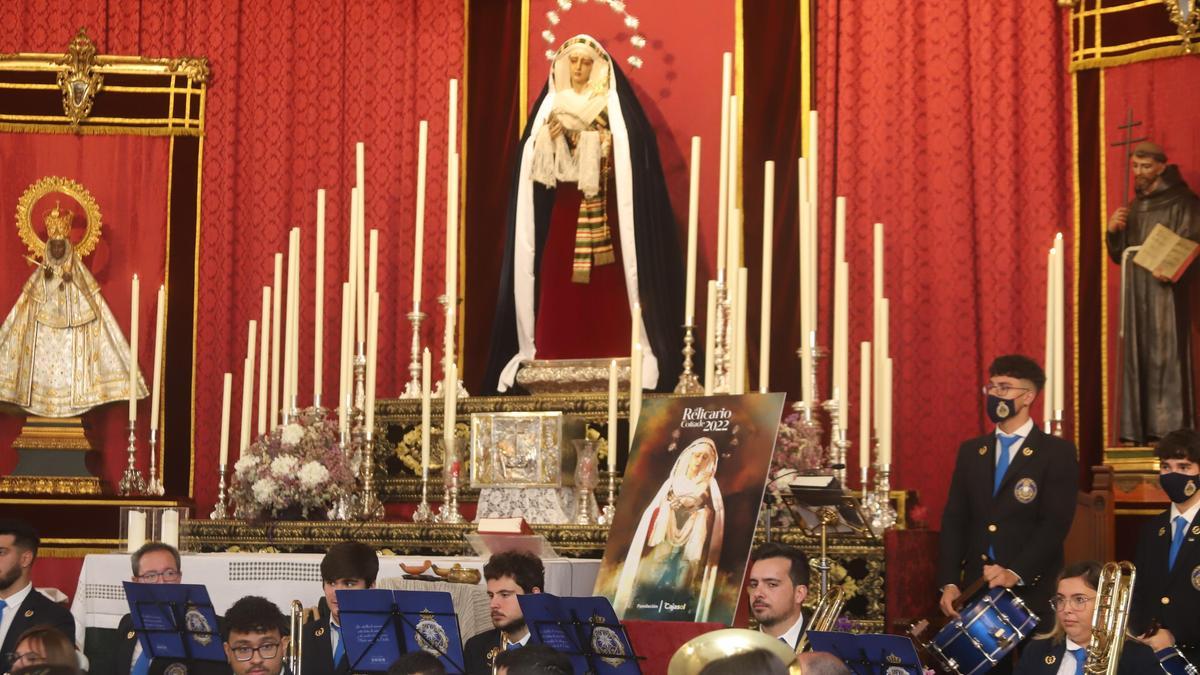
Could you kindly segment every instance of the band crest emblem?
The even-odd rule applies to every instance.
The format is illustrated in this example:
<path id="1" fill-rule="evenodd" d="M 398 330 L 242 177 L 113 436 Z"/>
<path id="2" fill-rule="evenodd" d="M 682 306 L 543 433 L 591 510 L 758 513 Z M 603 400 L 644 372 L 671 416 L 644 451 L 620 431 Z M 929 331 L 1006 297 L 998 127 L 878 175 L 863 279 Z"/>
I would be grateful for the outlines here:
<path id="1" fill-rule="evenodd" d="M 1036 482 L 1032 479 L 1027 477 L 1018 481 L 1014 488 L 1014 495 L 1017 500 L 1024 504 L 1028 504 L 1032 502 L 1036 499 L 1038 492 L 1038 488 Z"/>
<path id="2" fill-rule="evenodd" d="M 1191 575 L 1191 582 L 1195 590 L 1200 591 L 1200 565 L 1193 568 Z"/>
<path id="3" fill-rule="evenodd" d="M 591 641 L 592 650 L 600 656 L 603 662 L 614 668 L 621 666 L 625 661 L 626 653 L 624 645 L 615 630 L 606 626 L 594 626 Z"/>
<path id="4" fill-rule="evenodd" d="M 186 665 L 181 662 L 173 662 L 166 667 L 164 671 L 164 675 L 187 675 L 188 669 Z"/>
<path id="5" fill-rule="evenodd" d="M 195 642 L 202 646 L 207 646 L 213 642 L 213 631 L 209 622 L 196 606 L 192 605 L 188 605 L 184 618 L 185 625 L 190 632 Z"/>
<path id="6" fill-rule="evenodd" d="M 416 624 L 414 637 L 417 644 L 422 650 L 437 656 L 447 653 L 449 642 L 446 632 L 436 620 L 431 612 L 427 610 L 420 613 L 420 620 Z"/>

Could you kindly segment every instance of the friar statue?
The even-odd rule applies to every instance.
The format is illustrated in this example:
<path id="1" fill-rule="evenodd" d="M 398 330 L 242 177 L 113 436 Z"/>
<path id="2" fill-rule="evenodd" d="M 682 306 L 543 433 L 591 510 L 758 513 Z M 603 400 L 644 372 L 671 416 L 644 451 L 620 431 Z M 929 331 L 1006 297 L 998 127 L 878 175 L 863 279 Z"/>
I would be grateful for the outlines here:
<path id="1" fill-rule="evenodd" d="M 32 414 L 44 417 L 73 417 L 105 403 L 129 399 L 129 344 L 104 300 L 98 283 L 79 259 L 69 237 L 73 213 L 56 205 L 45 217 L 47 240 L 40 253 L 40 261 L 31 259 L 37 266 L 0 328 L 0 402 L 13 404 Z M 137 398 L 146 397 L 146 387 L 139 371 L 137 378 Z"/>
<path id="2" fill-rule="evenodd" d="M 1131 204 L 1114 210 L 1107 225 L 1107 248 L 1113 262 L 1124 266 L 1122 369 L 1119 395 L 1120 409 L 1119 440 L 1144 446 L 1158 440 L 1174 429 L 1193 426 L 1193 390 L 1189 333 L 1192 320 L 1188 288 L 1196 273 L 1189 270 L 1174 284 L 1168 276 L 1125 261 L 1127 248 L 1141 246 L 1158 223 L 1183 237 L 1200 242 L 1200 199 L 1183 180 L 1177 165 L 1167 163 L 1167 156 L 1161 147 L 1150 142 L 1136 144 L 1130 159 L 1136 194 Z"/>

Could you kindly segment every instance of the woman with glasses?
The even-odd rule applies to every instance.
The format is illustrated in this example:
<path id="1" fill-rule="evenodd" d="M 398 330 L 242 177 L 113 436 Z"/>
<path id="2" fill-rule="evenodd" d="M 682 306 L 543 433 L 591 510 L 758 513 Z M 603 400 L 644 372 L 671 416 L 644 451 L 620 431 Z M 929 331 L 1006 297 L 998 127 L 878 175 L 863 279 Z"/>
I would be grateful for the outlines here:
<path id="1" fill-rule="evenodd" d="M 1056 614 L 1053 628 L 1049 633 L 1038 635 L 1026 644 L 1014 675 L 1080 675 L 1085 672 L 1087 649 L 1093 638 L 1092 629 L 1101 565 L 1094 561 L 1085 561 L 1069 565 L 1058 578 L 1056 594 L 1049 600 Z M 1151 648 L 1127 636 L 1117 669 L 1120 675 L 1144 675 L 1163 672 Z"/>
<path id="2" fill-rule="evenodd" d="M 12 672 L 36 666 L 64 666 L 79 672 L 79 659 L 73 642 L 54 627 L 46 625 L 39 625 L 25 631 L 18 638 L 14 652 L 8 656 Z"/>

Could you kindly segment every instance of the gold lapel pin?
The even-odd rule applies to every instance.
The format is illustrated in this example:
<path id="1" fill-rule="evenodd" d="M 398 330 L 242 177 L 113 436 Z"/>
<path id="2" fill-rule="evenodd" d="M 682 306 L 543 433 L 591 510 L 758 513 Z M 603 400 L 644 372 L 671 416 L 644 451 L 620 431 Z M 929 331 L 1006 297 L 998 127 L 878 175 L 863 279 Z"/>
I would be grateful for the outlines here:
<path id="1" fill-rule="evenodd" d="M 127 639 L 134 639 L 136 634 L 135 631 L 129 631 L 127 634 Z"/>
<path id="2" fill-rule="evenodd" d="M 325 631 L 324 627 L 321 627 L 317 628 L 314 634 L 316 637 L 320 637 L 324 635 Z"/>
<path id="3" fill-rule="evenodd" d="M 1165 536 L 1166 531 L 1166 527 L 1160 527 L 1158 534 L 1161 538 L 1161 536 Z"/>
<path id="4" fill-rule="evenodd" d="M 982 455 L 986 455 L 987 451 L 986 447 L 981 446 L 979 449 L 979 455 L 984 456 Z"/>
<path id="5" fill-rule="evenodd" d="M 1199 525 L 1192 527 L 1191 532 L 1193 535 L 1200 535 L 1200 525 Z"/>
<path id="6" fill-rule="evenodd" d="M 31 609 L 29 609 L 24 612 L 24 617 L 28 618 L 33 616 L 35 612 Z"/>
<path id="7" fill-rule="evenodd" d="M 1027 457 L 1031 456 L 1034 452 L 1032 448 L 1026 447 L 1022 450 L 1022 454 Z"/>
<path id="8" fill-rule="evenodd" d="M 1056 656 L 1052 655 L 1047 655 L 1044 660 L 1047 665 L 1053 665 L 1056 661 Z"/>

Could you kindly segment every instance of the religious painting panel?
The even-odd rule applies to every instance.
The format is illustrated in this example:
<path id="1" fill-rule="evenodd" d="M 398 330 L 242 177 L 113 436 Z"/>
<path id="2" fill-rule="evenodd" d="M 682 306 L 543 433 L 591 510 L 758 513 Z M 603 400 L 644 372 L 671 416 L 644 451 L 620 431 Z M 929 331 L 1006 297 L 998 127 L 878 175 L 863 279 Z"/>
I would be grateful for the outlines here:
<path id="1" fill-rule="evenodd" d="M 784 394 L 755 394 L 739 396 L 661 398 L 648 400 L 640 415 L 614 518 L 594 592 L 609 598 L 622 618 L 685 621 L 714 621 L 729 624 L 735 615 L 784 400 Z"/>
<path id="2" fill-rule="evenodd" d="M 0 55 L 0 200 L 7 224 L 0 232 L 0 303 L 8 316 L 0 330 L 0 394 L 5 414 L 0 416 L 0 447 L 21 449 L 0 453 L 0 472 L 4 492 L 87 493 L 116 491 L 127 467 L 131 415 L 137 413 L 135 465 L 144 478 L 149 468 L 150 391 L 153 387 L 157 290 L 164 287 L 165 353 L 158 424 L 160 443 L 155 475 L 171 493 L 187 491 L 192 447 L 192 346 L 201 141 L 207 65 L 202 61 L 99 56 L 81 31 L 67 55 L 20 54 Z M 40 456 L 37 451 L 57 445 L 87 452 Z M 130 346 L 136 332 L 136 368 L 131 387 Z M 132 387 L 136 403 L 128 404 Z"/>
<path id="3" fill-rule="evenodd" d="M 1163 270 L 1148 269 L 1143 261 L 1154 242 L 1148 235 L 1159 224 L 1190 240 L 1200 241 L 1200 204 L 1194 196 L 1200 183 L 1200 135 L 1191 112 L 1196 104 L 1194 56 L 1148 60 L 1106 68 L 1100 74 L 1100 223 L 1085 223 L 1083 231 L 1100 239 L 1105 328 L 1103 347 L 1104 433 L 1107 462 L 1121 469 L 1156 471 L 1151 449 L 1157 438 L 1176 428 L 1195 425 L 1197 409 L 1195 393 L 1200 361 L 1196 358 L 1200 347 L 1200 290 L 1196 273 L 1189 268 L 1173 282 Z"/>

